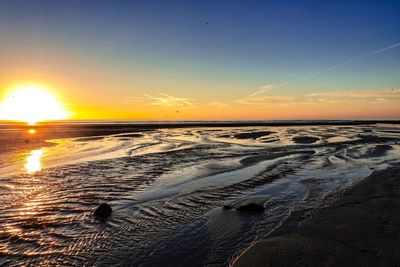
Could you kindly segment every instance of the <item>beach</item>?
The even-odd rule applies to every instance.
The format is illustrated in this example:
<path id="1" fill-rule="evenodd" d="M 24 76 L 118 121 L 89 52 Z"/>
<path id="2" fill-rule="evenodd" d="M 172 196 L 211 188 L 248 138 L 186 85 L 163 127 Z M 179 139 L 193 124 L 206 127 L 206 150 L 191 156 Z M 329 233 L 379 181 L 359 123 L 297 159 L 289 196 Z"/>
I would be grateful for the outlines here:
<path id="1" fill-rule="evenodd" d="M 400 244 L 399 240 L 400 230 L 400 164 L 385 169 L 375 171 L 369 176 L 342 193 L 331 203 L 325 203 L 326 207 L 311 211 L 296 213 L 290 216 L 286 222 L 275 230 L 264 239 L 255 243 L 236 260 L 233 266 L 398 266 L 400 262 Z"/>
<path id="2" fill-rule="evenodd" d="M 348 263 L 355 259 L 347 255 L 347 244 L 368 260 L 378 254 L 387 259 L 397 251 L 384 247 L 392 242 L 388 236 L 397 237 L 395 215 L 390 208 L 396 204 L 396 176 L 398 172 L 400 149 L 400 126 L 395 122 L 324 122 L 297 122 L 249 122 L 236 124 L 231 122 L 174 123 L 159 125 L 161 123 L 81 123 L 37 125 L 33 134 L 28 132 L 32 127 L 16 125 L 0 127 L 2 143 L 7 145 L 0 157 L 0 264 L 8 266 L 31 265 L 87 265 L 106 266 L 119 265 L 140 266 L 214 266 L 272 264 L 302 264 L 301 257 L 293 256 L 304 253 L 319 262 Z M 92 213 L 102 203 L 108 203 L 113 211 L 108 219 L 98 219 Z M 332 227 L 347 224 L 361 224 L 358 230 L 346 231 Z M 345 204 L 345 211 L 334 211 Z M 284 262 L 289 256 L 297 260 Z M 379 215 L 385 218 L 382 224 Z M 374 250 L 375 245 L 382 250 Z"/>
<path id="3" fill-rule="evenodd" d="M 327 266 L 400 266 L 399 220 L 400 124 L 400 1 L 133 1 L 98 1 L 0 0 L 0 266 L 123 266 L 146 267 Z"/>

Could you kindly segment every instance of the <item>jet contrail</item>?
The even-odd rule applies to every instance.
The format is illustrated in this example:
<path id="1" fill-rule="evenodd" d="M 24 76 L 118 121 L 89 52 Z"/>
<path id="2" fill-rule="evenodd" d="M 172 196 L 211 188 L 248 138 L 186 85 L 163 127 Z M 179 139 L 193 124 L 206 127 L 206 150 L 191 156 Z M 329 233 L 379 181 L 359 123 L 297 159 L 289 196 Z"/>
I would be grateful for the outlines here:
<path id="1" fill-rule="evenodd" d="M 289 72 L 285 72 L 285 74 L 289 75 L 297 79 L 303 80 L 311 83 L 325 87 L 333 89 L 338 90 L 338 88 L 333 87 L 327 84 L 316 81 L 311 79 L 294 74 Z"/>
<path id="2" fill-rule="evenodd" d="M 290 73 L 286 72 L 284 73 L 294 77 L 299 80 L 303 80 L 307 81 L 321 85 L 325 87 L 329 87 L 328 85 L 317 82 L 308 78 L 310 78 L 329 71 L 354 62 L 375 54 L 378 54 L 395 48 L 400 46 L 400 42 L 388 46 L 377 50 L 375 50 L 367 53 L 348 60 L 342 63 L 335 65 L 329 67 L 305 76 L 300 76 Z M 296 81 L 292 80 L 288 81 L 277 84 L 276 86 L 274 85 L 270 88 L 267 89 L 271 90 L 294 82 Z M 262 89 L 258 91 L 250 95 L 251 96 L 249 97 L 258 95 L 263 93 L 267 91 L 268 90 Z"/>
<path id="3" fill-rule="evenodd" d="M 261 89 L 249 95 L 248 97 L 253 97 L 262 94 L 266 92 L 268 92 L 274 89 L 291 83 L 295 81 L 286 81 L 288 82 L 284 82 L 276 84 L 275 84 L 264 86 L 261 87 Z"/>
<path id="4" fill-rule="evenodd" d="M 372 55 L 380 53 L 400 46 L 400 42 L 389 46 L 376 50 L 370 52 L 354 58 L 348 60 L 340 64 L 334 65 L 325 69 L 321 70 L 304 77 L 304 78 L 308 78 L 316 76 L 322 73 L 330 71 L 337 68 L 354 62 Z"/>

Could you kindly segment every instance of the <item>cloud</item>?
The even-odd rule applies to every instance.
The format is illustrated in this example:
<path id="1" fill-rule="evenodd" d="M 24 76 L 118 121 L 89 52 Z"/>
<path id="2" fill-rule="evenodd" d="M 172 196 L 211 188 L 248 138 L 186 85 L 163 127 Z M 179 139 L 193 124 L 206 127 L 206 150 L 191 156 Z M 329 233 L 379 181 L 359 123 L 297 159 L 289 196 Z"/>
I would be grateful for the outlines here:
<path id="1" fill-rule="evenodd" d="M 152 100 L 153 101 L 149 103 L 152 105 L 158 106 L 166 108 L 173 107 L 194 106 L 194 105 L 190 99 L 186 98 L 174 97 L 170 95 L 164 93 L 160 93 L 159 92 L 160 96 L 154 96 L 147 94 L 143 94 L 148 100 Z"/>
<path id="2" fill-rule="evenodd" d="M 248 96 L 248 97 L 252 97 L 263 94 L 267 92 L 269 92 L 274 88 L 274 84 L 269 84 L 271 85 L 265 85 L 261 87 L 258 91 L 256 91 Z"/>
<path id="3" fill-rule="evenodd" d="M 211 101 L 213 102 L 209 102 L 208 105 L 214 107 L 218 108 L 222 108 L 230 106 L 230 103 L 226 102 L 218 101 Z"/>
<path id="4" fill-rule="evenodd" d="M 274 106 L 301 105 L 324 104 L 344 104 L 364 102 L 376 104 L 387 102 L 393 100 L 400 101 L 400 90 L 391 89 L 389 90 L 381 90 L 359 91 L 350 91 L 338 90 L 326 92 L 317 92 L 297 97 L 293 97 L 278 95 L 266 95 L 254 94 L 235 101 L 237 103 L 247 105 L 267 105 Z"/>
<path id="5" fill-rule="evenodd" d="M 400 95 L 397 91 L 387 90 L 381 90 L 359 91 L 350 91 L 336 90 L 338 91 L 324 92 L 318 92 L 309 94 L 305 96 L 316 102 L 325 103 L 330 103 L 359 102 L 363 101 L 378 102 L 380 103 L 394 99 L 400 99 Z"/>
<path id="6" fill-rule="evenodd" d="M 292 104 L 294 99 L 292 97 L 280 96 L 259 96 L 255 95 L 257 96 L 243 98 L 236 101 L 237 103 L 251 105 L 277 105 L 275 104 L 285 105 Z"/>
<path id="7" fill-rule="evenodd" d="M 254 97 L 262 94 L 271 92 L 274 89 L 288 84 L 292 82 L 293 81 L 289 81 L 289 82 L 278 83 L 274 84 L 268 84 L 261 87 L 260 88 L 259 90 L 247 96 L 250 97 Z"/>
<path id="8" fill-rule="evenodd" d="M 268 95 L 265 94 L 270 93 L 273 89 L 289 84 L 293 81 L 288 81 L 290 82 L 277 83 L 273 84 L 269 84 L 262 86 L 259 90 L 252 93 L 247 96 L 242 98 L 235 101 L 233 101 L 240 104 L 251 105 L 261 105 L 284 104 L 288 104 L 292 102 L 294 98 L 285 96 L 275 95 L 274 96 Z"/>
<path id="9" fill-rule="evenodd" d="M 130 103 L 145 103 L 148 99 L 148 97 L 125 97 L 121 98 L 122 103 L 123 102 Z"/>

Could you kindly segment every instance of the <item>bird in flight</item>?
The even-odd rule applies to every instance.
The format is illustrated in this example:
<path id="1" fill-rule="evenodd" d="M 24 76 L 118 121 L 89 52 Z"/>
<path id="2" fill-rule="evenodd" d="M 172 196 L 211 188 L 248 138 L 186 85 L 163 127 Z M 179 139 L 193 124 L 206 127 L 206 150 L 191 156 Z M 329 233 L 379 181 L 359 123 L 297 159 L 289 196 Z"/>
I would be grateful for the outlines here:
<path id="1" fill-rule="evenodd" d="M 210 24 L 210 21 L 206 21 L 205 24 L 208 25 Z"/>

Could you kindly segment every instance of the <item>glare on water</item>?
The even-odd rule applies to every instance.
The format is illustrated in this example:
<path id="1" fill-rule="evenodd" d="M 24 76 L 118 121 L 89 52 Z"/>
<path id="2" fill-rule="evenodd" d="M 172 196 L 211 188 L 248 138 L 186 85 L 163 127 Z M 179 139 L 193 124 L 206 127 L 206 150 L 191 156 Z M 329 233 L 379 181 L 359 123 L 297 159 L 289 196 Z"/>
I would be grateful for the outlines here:
<path id="1" fill-rule="evenodd" d="M 224 128 L 218 129 L 198 128 L 168 129 L 107 135 L 49 139 L 52 145 L 39 148 L 44 129 L 39 127 L 36 135 L 29 135 L 24 127 L 23 137 L 18 141 L 23 149 L 14 153 L 10 165 L 3 156 L 3 166 L 0 159 L 0 265 L 16 262 L 20 265 L 47 266 L 62 265 L 80 266 L 86 264 L 112 266 L 124 261 L 132 265 L 161 266 L 172 266 L 175 259 L 190 262 L 192 266 L 216 265 L 224 267 L 231 257 L 284 222 L 291 211 L 309 209 L 318 205 L 325 196 L 338 192 L 369 175 L 372 169 L 398 163 L 400 152 L 398 126 L 327 127 Z M 265 211 L 256 215 L 239 213 L 234 209 L 228 210 L 220 207 L 226 203 L 236 205 L 253 198 L 264 201 Z M 114 211 L 108 221 L 100 221 L 91 216 L 94 209 L 102 202 L 110 203 Z M 187 257 L 187 251 L 198 251 L 199 258 Z"/>
<path id="2" fill-rule="evenodd" d="M 27 131 L 29 132 L 27 133 L 31 134 L 35 134 L 37 131 L 35 129 L 31 129 Z"/>
<path id="3" fill-rule="evenodd" d="M 26 159 L 25 168 L 28 173 L 33 173 L 41 170 L 42 168 L 41 157 L 42 159 L 43 152 L 40 148 L 39 150 L 35 150 L 31 151 L 31 152 Z"/>

